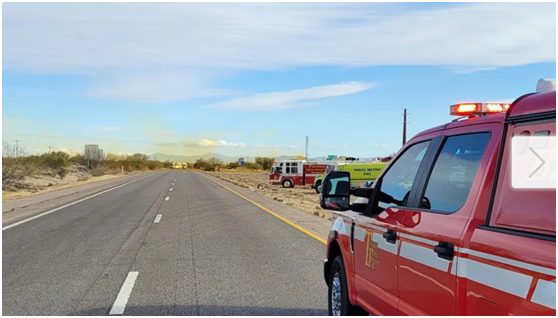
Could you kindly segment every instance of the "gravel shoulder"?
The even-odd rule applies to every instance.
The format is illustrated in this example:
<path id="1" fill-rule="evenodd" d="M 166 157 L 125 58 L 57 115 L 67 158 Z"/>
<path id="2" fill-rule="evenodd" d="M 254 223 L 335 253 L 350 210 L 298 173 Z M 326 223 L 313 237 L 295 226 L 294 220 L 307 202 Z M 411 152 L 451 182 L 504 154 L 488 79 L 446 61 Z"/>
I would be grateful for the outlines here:
<path id="1" fill-rule="evenodd" d="M 304 187 L 284 188 L 277 186 L 273 186 L 269 184 L 269 174 L 265 172 L 261 173 L 225 172 L 206 172 L 207 174 L 226 181 L 255 193 L 265 196 L 285 205 L 290 206 L 315 216 L 318 216 L 326 220 L 332 220 L 332 212 L 324 210 L 319 206 L 319 197 L 315 190 L 308 186 Z"/>

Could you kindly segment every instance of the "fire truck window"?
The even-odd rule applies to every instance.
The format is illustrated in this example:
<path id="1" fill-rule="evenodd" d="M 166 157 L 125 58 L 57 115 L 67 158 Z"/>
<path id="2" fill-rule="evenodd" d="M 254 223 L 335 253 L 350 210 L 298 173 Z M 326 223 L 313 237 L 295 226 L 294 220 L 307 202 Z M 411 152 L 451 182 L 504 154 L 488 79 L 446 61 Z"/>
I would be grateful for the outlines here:
<path id="1" fill-rule="evenodd" d="M 408 197 L 420 164 L 422 161 L 428 147 L 430 140 L 413 145 L 402 154 L 393 164 L 386 173 L 383 178 L 381 191 L 386 194 L 392 196 L 395 200 L 402 201 L 402 206 L 405 206 Z M 380 209 L 384 209 L 393 205 L 393 203 L 379 202 Z"/>
<path id="2" fill-rule="evenodd" d="M 287 162 L 286 173 L 286 174 L 290 174 L 291 173 L 291 169 L 288 165 L 288 164 Z"/>
<path id="3" fill-rule="evenodd" d="M 281 174 L 282 172 L 282 167 L 276 167 L 275 170 L 275 172 Z"/>
<path id="4" fill-rule="evenodd" d="M 291 170 L 292 175 L 293 174 L 297 174 L 298 172 L 298 168 L 296 167 L 292 167 Z"/>
<path id="5" fill-rule="evenodd" d="M 489 132 L 448 137 L 441 152 L 437 158 L 430 176 L 427 183 L 422 208 L 449 213 L 455 212 L 461 208 L 467 200 L 470 190 L 490 137 Z"/>

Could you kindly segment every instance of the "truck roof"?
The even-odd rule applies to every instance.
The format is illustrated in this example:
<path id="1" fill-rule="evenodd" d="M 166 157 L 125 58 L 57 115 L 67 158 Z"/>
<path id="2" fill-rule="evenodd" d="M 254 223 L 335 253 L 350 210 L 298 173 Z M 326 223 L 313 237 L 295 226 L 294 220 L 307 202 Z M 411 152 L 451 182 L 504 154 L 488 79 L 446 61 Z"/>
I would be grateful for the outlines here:
<path id="1" fill-rule="evenodd" d="M 508 112 L 508 116 L 512 117 L 556 110 L 556 91 L 551 91 L 551 92 L 527 94 L 519 98 L 513 103 Z M 422 131 L 413 138 L 439 131 L 447 129 L 468 126 L 474 124 L 479 124 L 493 122 L 503 123 L 506 117 L 506 113 L 502 113 L 500 114 L 489 115 L 477 117 L 473 117 L 461 120 L 454 121 Z"/>
<path id="2" fill-rule="evenodd" d="M 556 90 L 551 92 L 541 93 L 528 95 L 521 97 L 512 104 L 509 111 L 509 117 L 513 117 L 530 114 L 551 111 L 556 110 Z"/>

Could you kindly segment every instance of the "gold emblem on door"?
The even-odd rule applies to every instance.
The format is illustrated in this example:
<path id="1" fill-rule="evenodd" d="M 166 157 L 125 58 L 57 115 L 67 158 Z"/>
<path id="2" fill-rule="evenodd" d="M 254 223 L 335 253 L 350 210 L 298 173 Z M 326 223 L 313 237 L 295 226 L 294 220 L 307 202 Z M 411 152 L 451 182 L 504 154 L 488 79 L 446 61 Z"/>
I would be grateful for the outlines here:
<path id="1" fill-rule="evenodd" d="M 379 265 L 379 255 L 377 251 L 378 247 L 377 243 L 373 241 L 373 237 L 374 233 L 369 231 L 366 231 L 365 238 L 366 245 L 366 249 L 365 266 L 369 267 L 370 269 L 374 269 L 375 267 Z"/>

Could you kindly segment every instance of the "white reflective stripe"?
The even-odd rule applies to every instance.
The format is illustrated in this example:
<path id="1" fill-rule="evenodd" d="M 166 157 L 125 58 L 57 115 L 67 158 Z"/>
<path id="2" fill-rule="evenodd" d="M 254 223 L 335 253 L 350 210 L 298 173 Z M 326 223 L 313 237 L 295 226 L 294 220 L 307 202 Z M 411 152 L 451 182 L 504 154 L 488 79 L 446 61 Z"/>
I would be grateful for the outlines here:
<path id="1" fill-rule="evenodd" d="M 444 259 L 439 258 L 432 248 L 427 248 L 406 242 L 402 242 L 400 256 L 422 264 L 442 271 L 447 272 L 449 265 L 449 261 Z"/>
<path id="2" fill-rule="evenodd" d="M 523 298 L 527 296 L 530 286 L 532 280 L 531 276 L 526 275 L 486 264 L 469 259 L 460 257 L 457 272 L 457 276 L 468 279 L 476 282 L 517 296 Z"/>
<path id="3" fill-rule="evenodd" d="M 351 229 L 351 224 L 345 223 L 344 224 L 344 234 L 346 235 L 350 235 Z"/>
<path id="4" fill-rule="evenodd" d="M 454 256 L 452 263 L 451 270 L 450 274 L 452 275 L 456 275 L 457 269 L 458 257 Z"/>
<path id="5" fill-rule="evenodd" d="M 413 240 L 424 243 L 430 245 L 434 246 L 438 245 L 438 242 L 430 240 L 416 236 L 408 234 L 403 233 L 399 233 L 400 237 L 401 237 Z"/>
<path id="6" fill-rule="evenodd" d="M 532 296 L 531 301 L 538 304 L 554 309 L 556 309 L 556 284 L 557 283 L 539 279 L 536 286 L 534 293 Z"/>
<path id="7" fill-rule="evenodd" d="M 477 251 L 464 248 L 457 250 L 462 253 L 465 253 L 479 257 L 495 261 L 514 266 L 529 270 L 548 275 L 552 276 L 556 276 L 556 270 L 527 263 L 506 258 L 498 256 Z"/>
<path id="8" fill-rule="evenodd" d="M 331 229 L 337 232 L 341 235 L 349 235 L 350 231 L 350 225 L 345 223 L 342 217 L 338 217 L 333 224 Z"/>
<path id="9" fill-rule="evenodd" d="M 372 240 L 377 243 L 378 247 L 379 248 L 383 250 L 391 253 L 395 255 L 397 255 L 398 248 L 400 241 L 396 240 L 395 244 L 388 243 L 383 237 L 382 234 L 376 233 L 374 231 Z"/>
<path id="10" fill-rule="evenodd" d="M 355 227 L 354 238 L 359 241 L 364 241 L 366 230 L 360 227 L 356 226 Z"/>
<path id="11" fill-rule="evenodd" d="M 363 226 L 367 226 L 371 228 L 379 231 L 386 232 L 387 230 L 387 228 L 385 228 L 378 226 L 370 224 L 367 224 Z"/>

